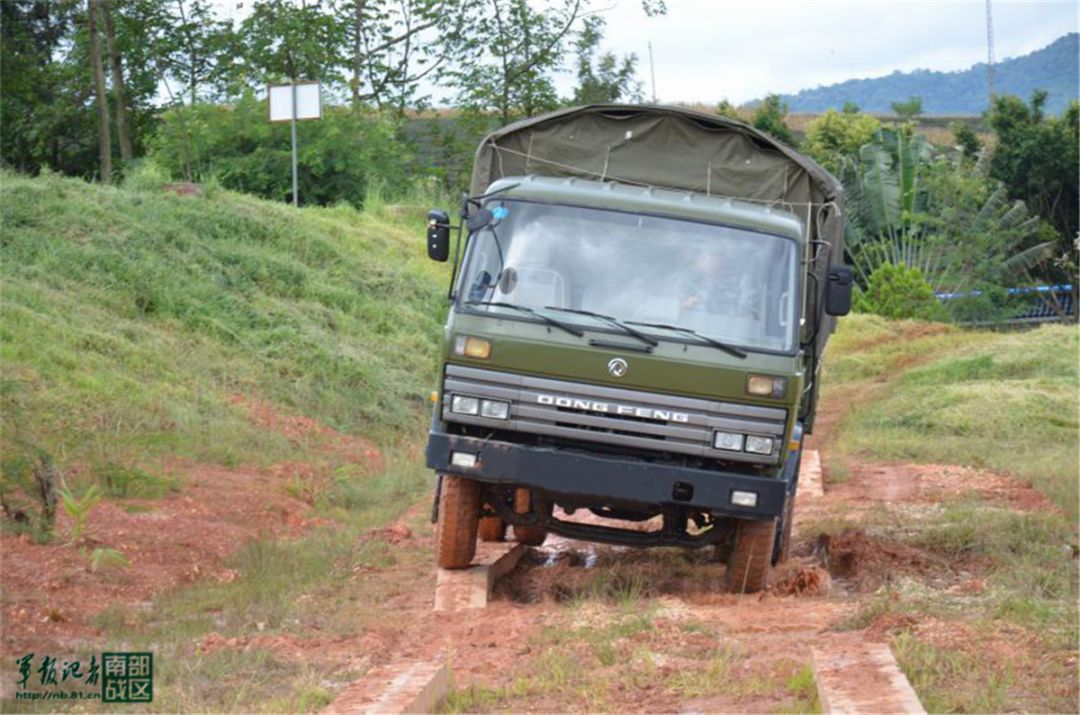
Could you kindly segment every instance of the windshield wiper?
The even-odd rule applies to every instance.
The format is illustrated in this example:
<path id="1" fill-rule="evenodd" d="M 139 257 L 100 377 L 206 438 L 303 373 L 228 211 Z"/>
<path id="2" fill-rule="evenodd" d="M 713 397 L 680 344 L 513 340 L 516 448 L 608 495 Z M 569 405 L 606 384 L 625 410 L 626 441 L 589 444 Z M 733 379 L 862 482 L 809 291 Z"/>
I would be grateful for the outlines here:
<path id="1" fill-rule="evenodd" d="M 492 306 L 513 309 L 531 315 L 540 319 L 549 325 L 560 329 L 577 337 L 583 337 L 585 332 L 536 311 L 530 307 L 504 302 L 466 301 L 464 305 L 471 306 Z"/>
<path id="2" fill-rule="evenodd" d="M 627 334 L 655 348 L 659 343 L 655 340 L 647 336 L 612 317 L 586 310 L 552 306 L 545 306 L 545 310 L 550 310 L 583 315 L 596 318 L 604 321 L 618 328 Z"/>
<path id="3" fill-rule="evenodd" d="M 692 329 L 668 324 L 656 323 L 649 323 L 633 321 L 626 321 L 630 324 L 663 329 L 679 332 L 693 336 L 700 340 L 741 359 L 745 359 L 748 355 L 746 351 L 719 341 L 699 333 Z"/>

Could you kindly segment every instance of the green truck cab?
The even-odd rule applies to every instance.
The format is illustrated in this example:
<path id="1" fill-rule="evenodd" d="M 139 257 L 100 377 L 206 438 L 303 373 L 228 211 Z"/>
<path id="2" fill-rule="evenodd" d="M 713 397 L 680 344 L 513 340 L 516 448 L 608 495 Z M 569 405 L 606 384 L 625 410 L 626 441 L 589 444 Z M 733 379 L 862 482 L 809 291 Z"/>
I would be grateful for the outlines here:
<path id="1" fill-rule="evenodd" d="M 821 360 L 834 317 L 848 312 L 852 272 L 842 264 L 842 193 L 838 182 L 810 160 L 739 122 L 674 108 L 607 105 L 570 109 L 512 125 L 487 137 L 478 150 L 471 195 L 463 201 L 427 461 L 436 474 L 437 563 L 442 568 L 466 568 L 475 556 L 476 539 L 501 540 L 510 524 L 518 541 L 539 545 L 549 532 L 583 540 L 638 546 L 714 547 L 728 565 L 728 587 L 749 592 L 765 587 L 770 565 L 785 558 L 804 435 L 812 429 Z M 448 261 L 453 227 L 446 211 L 431 211 L 427 235 L 429 256 Z M 593 514 L 588 520 L 566 518 L 580 509 Z M 626 522 L 647 522 L 655 528 L 629 528 Z"/>

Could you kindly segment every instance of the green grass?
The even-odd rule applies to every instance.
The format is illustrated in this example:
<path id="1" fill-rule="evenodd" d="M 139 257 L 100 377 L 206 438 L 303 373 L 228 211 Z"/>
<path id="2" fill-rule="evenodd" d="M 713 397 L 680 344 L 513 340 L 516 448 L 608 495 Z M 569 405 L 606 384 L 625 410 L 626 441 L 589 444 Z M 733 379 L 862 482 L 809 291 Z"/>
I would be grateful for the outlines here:
<path id="1" fill-rule="evenodd" d="M 95 619 L 108 646 L 153 650 L 158 667 L 154 707 L 166 711 L 307 711 L 326 705 L 339 678 L 354 677 L 330 661 L 299 662 L 259 648 L 198 652 L 194 645 L 211 632 L 230 639 L 264 635 L 357 634 L 375 621 L 381 605 L 402 587 L 392 578 L 356 578 L 370 570 L 427 570 L 424 550 L 395 548 L 370 532 L 421 499 L 431 486 L 420 452 L 444 305 L 445 270 L 423 256 L 423 212 L 381 205 L 361 213 L 348 207 L 299 209 L 214 189 L 199 197 L 173 197 L 149 173 L 117 189 L 49 175 L 33 179 L 0 171 L 3 223 L 0 244 L 0 480 L 6 500 L 36 516 L 34 471 L 55 464 L 58 484 L 76 496 L 88 494 L 92 484 L 110 499 L 156 499 L 184 489 L 184 462 L 261 467 L 289 460 L 318 465 L 316 484 L 283 484 L 309 500 L 325 525 L 297 539 L 260 538 L 237 547 L 225 564 L 237 575 L 231 582 L 204 581 L 159 597 L 150 608 L 111 607 Z M 299 438 L 254 423 L 236 396 L 267 402 L 284 415 L 302 415 L 351 435 L 361 434 L 381 446 L 387 467 L 371 475 L 315 436 Z"/>
<path id="2" fill-rule="evenodd" d="M 287 413 L 307 415 L 340 430 L 381 439 L 421 424 L 443 309 L 444 271 L 427 260 L 422 247 L 422 214 L 384 209 L 362 213 L 347 207 L 301 209 L 218 190 L 201 197 L 175 197 L 153 180 L 132 181 L 133 188 L 104 187 L 53 175 L 32 178 L 1 172 L 3 237 L 0 241 L 0 428 L 4 432 L 1 467 L 6 478 L 23 482 L 41 453 L 50 456 L 62 472 L 80 471 L 115 496 L 158 496 L 174 489 L 162 461 L 170 456 L 228 465 L 265 464 L 298 456 L 304 450 L 280 434 L 255 426 L 231 399 L 235 394 L 267 400 Z"/>
<path id="3" fill-rule="evenodd" d="M 1025 332 L 993 333 L 907 322 L 889 322 L 873 316 L 853 316 L 841 322 L 826 365 L 826 400 L 849 405 L 827 438 L 830 474 L 848 475 L 848 460 L 869 459 L 958 464 L 1011 473 L 1045 493 L 1062 511 L 1021 512 L 967 495 L 953 498 L 911 520 L 899 520 L 885 508 L 864 517 L 862 525 L 881 537 L 909 543 L 976 574 L 986 585 L 975 592 L 952 592 L 903 576 L 864 601 L 858 610 L 835 627 L 842 630 L 863 628 L 884 618 L 899 623 L 936 619 L 975 631 L 976 641 L 941 646 L 920 637 L 915 629 L 900 627 L 892 642 L 898 661 L 930 712 L 1061 711 L 1076 707 L 1075 667 L 1067 666 L 1080 630 L 1078 615 L 1078 567 L 1074 554 L 1077 537 L 1078 487 L 1078 334 L 1075 326 L 1045 326 Z M 1008 659 L 979 655 L 984 644 L 1002 644 L 1002 631 L 1020 643 Z M 842 523 L 822 524 L 823 530 L 840 530 Z"/>
<path id="4" fill-rule="evenodd" d="M 1008 472 L 1029 481 L 1061 507 L 1075 527 L 1078 513 L 1078 474 L 1080 470 L 1077 410 L 1078 372 L 1080 348 L 1076 326 L 1046 326 L 1019 333 L 990 333 L 908 323 L 892 323 L 871 316 L 855 316 L 843 320 L 826 363 L 826 399 L 860 390 L 875 390 L 873 400 L 856 401 L 832 442 L 838 457 L 860 454 L 877 459 L 962 464 Z"/>

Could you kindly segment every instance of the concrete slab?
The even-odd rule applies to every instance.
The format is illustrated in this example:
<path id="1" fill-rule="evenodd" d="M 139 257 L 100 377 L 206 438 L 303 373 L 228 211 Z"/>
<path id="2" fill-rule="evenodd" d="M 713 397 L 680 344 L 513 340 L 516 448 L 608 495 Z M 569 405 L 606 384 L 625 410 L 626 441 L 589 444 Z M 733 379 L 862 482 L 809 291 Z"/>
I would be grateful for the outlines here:
<path id="1" fill-rule="evenodd" d="M 501 542 L 480 542 L 477 546 L 477 552 L 473 566 L 467 569 L 455 570 L 438 569 L 435 593 L 434 611 L 450 612 L 467 609 L 486 608 L 495 581 L 510 572 L 516 565 L 527 548 L 520 544 Z"/>
<path id="2" fill-rule="evenodd" d="M 813 670 L 823 713 L 864 714 L 908 713 L 922 715 L 926 712 L 909 682 L 900 670 L 891 650 L 886 644 L 862 641 L 859 636 L 830 638 L 821 647 L 813 649 Z"/>
<path id="3" fill-rule="evenodd" d="M 822 472 L 820 457 L 818 450 L 805 450 L 803 454 L 800 469 L 797 495 L 815 498 L 824 496 Z"/>
<path id="4" fill-rule="evenodd" d="M 409 662 L 377 667 L 343 691 L 323 712 L 338 715 L 357 713 L 373 714 L 434 713 L 443 703 L 451 686 L 450 672 L 445 663 L 425 662 Z"/>

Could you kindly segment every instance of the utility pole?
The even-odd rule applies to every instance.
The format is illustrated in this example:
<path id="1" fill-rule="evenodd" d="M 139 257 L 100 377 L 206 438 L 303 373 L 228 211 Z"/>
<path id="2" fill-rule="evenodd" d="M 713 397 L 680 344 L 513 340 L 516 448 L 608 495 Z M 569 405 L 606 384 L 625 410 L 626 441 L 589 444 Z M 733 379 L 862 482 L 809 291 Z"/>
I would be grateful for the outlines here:
<path id="1" fill-rule="evenodd" d="M 649 73 L 652 77 L 652 104 L 657 104 L 657 68 L 652 65 L 652 42 L 650 39 L 649 44 Z"/>
<path id="2" fill-rule="evenodd" d="M 988 105 L 992 102 L 994 94 L 994 68 L 995 62 L 991 0 L 986 0 L 986 18 L 987 38 L 988 60 L 987 76 L 988 86 Z"/>

